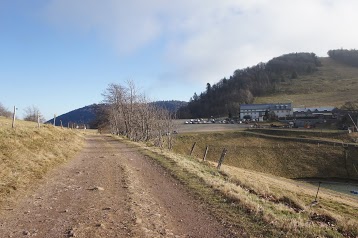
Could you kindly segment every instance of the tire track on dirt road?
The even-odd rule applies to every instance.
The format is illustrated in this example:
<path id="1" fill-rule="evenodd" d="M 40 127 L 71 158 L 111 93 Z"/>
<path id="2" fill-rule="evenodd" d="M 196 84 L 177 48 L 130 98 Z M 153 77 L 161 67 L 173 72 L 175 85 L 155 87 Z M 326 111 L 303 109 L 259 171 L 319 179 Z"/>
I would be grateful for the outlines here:
<path id="1" fill-rule="evenodd" d="M 211 215 L 208 212 L 206 205 L 194 199 L 189 193 L 186 188 L 169 174 L 160 166 L 150 159 L 139 153 L 135 147 L 122 143 L 114 139 L 109 139 L 109 143 L 118 150 L 119 155 L 124 161 L 125 167 L 128 172 L 129 188 L 131 192 L 138 225 L 144 233 L 146 237 L 237 237 L 229 231 Z"/>
<path id="2" fill-rule="evenodd" d="M 110 146 L 101 137 L 91 136 L 86 139 L 87 143 L 84 149 L 76 158 L 52 171 L 42 179 L 35 191 L 30 192 L 23 198 L 13 204 L 7 204 L 8 209 L 1 213 L 0 228 L 0 237 L 92 237 L 133 237 L 142 235 L 135 231 L 134 213 L 131 209 L 128 193 L 126 188 L 124 170 L 119 160 L 114 156 Z"/>

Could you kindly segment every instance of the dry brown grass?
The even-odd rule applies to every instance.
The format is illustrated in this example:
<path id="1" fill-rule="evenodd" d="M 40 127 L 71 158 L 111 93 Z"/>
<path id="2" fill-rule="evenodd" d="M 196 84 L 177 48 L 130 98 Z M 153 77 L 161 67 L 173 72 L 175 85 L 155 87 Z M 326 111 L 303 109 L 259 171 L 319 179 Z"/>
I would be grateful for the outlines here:
<path id="1" fill-rule="evenodd" d="M 174 145 L 174 151 L 184 155 L 188 155 L 194 142 L 196 142 L 196 146 L 193 155 L 198 158 L 203 158 L 204 153 L 206 146 L 210 146 L 207 157 L 209 161 L 217 162 L 220 157 L 223 148 L 227 148 L 228 152 L 225 158 L 225 164 L 237 167 L 271 174 L 288 178 L 304 178 L 313 177 L 330 178 L 334 177 L 339 178 L 345 178 L 349 177 L 358 179 L 358 175 L 354 170 L 352 164 L 358 164 L 357 150 L 352 149 L 349 153 L 348 159 L 346 160 L 345 153 L 345 149 L 340 145 L 335 146 L 309 143 L 287 140 L 283 138 L 258 137 L 257 135 L 240 131 L 234 132 L 196 133 L 179 134 L 176 138 Z M 340 137 L 338 134 L 336 139 L 338 142 Z M 314 137 L 317 139 L 320 133 Z"/>
<path id="2" fill-rule="evenodd" d="M 150 156 L 157 160 L 173 174 L 193 189 L 199 194 L 204 194 L 203 199 L 213 206 L 214 213 L 220 214 L 221 218 L 234 224 L 238 224 L 246 229 L 251 236 L 279 237 L 358 237 L 358 208 L 357 199 L 351 196 L 337 193 L 322 188 L 318 198 L 319 203 L 315 207 L 310 204 L 314 201 L 317 188 L 308 184 L 268 174 L 227 165 L 223 165 L 221 171 L 216 171 L 214 162 L 202 162 L 200 159 L 150 147 L 144 148 L 156 153 Z M 227 198 L 223 200 L 209 195 L 206 191 L 207 187 Z M 239 211 L 243 210 L 251 219 L 246 219 Z M 253 220 L 262 225 L 258 227 L 252 224 Z M 203 184 L 193 182 L 195 177 Z M 227 207 L 219 204 L 229 204 Z M 214 209 L 225 210 L 220 212 Z"/>
<path id="3" fill-rule="evenodd" d="M 255 99 L 255 103 L 265 103 L 288 102 L 292 101 L 295 107 L 306 106 L 306 107 L 315 106 L 334 106 L 339 107 L 348 101 L 358 101 L 358 94 L 356 93 L 358 90 L 358 68 L 344 65 L 329 58 L 320 58 L 323 66 L 318 69 L 318 71 L 311 75 L 299 77 L 298 79 L 289 80 L 281 85 L 280 92 L 274 95 L 263 97 L 259 97 Z"/>
<path id="4" fill-rule="evenodd" d="M 0 203 L 13 195 L 15 191 L 21 191 L 34 184 L 38 179 L 42 178 L 44 174 L 57 165 L 64 162 L 73 156 L 75 152 L 79 150 L 82 146 L 83 140 L 79 134 L 73 131 L 54 127 L 50 125 L 43 125 L 38 129 L 36 123 L 21 121 L 16 121 L 16 129 L 11 129 L 11 119 L 0 118 Z"/>

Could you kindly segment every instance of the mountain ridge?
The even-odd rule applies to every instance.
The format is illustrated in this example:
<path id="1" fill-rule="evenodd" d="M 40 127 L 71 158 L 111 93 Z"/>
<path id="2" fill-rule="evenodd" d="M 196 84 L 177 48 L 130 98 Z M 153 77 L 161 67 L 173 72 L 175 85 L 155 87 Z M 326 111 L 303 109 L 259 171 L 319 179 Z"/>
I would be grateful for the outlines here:
<path id="1" fill-rule="evenodd" d="M 293 107 L 322 106 L 329 106 L 340 107 L 348 102 L 358 102 L 358 67 L 353 66 L 352 60 L 357 58 L 358 52 L 354 50 L 349 51 L 343 50 L 334 50 L 328 52 L 335 52 L 335 58 L 329 57 L 318 57 L 313 53 L 292 53 L 276 57 L 266 63 L 260 63 L 252 67 L 236 70 L 230 78 L 224 78 L 214 85 L 207 84 L 206 91 L 199 94 L 194 93 L 188 105 L 179 110 L 179 114 L 180 118 L 223 117 L 227 117 L 238 116 L 241 104 L 254 103 L 292 103 Z"/>
<path id="2" fill-rule="evenodd" d="M 96 121 L 97 117 L 97 113 L 101 113 L 101 109 L 104 104 L 93 104 L 76 109 L 60 115 L 56 117 L 56 126 L 61 126 L 61 122 L 64 127 L 71 126 L 75 126 L 80 125 L 78 126 L 86 125 L 87 128 L 94 128 L 98 126 Z M 172 100 L 166 100 L 168 101 L 162 100 L 164 101 L 156 101 L 150 103 L 156 106 L 167 110 L 174 114 L 175 114 L 178 109 L 182 106 L 188 103 L 184 101 Z M 54 120 L 53 118 L 45 123 L 54 124 Z"/>

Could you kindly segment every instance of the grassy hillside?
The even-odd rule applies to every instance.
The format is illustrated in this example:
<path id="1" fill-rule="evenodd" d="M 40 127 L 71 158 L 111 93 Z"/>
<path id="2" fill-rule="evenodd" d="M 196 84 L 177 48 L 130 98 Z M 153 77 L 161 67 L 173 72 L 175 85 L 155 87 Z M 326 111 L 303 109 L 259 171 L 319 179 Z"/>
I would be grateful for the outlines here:
<path id="1" fill-rule="evenodd" d="M 40 128 L 37 128 L 37 124 L 32 122 L 16 121 L 16 129 L 11 129 L 11 120 L 6 118 L 0 117 L 0 203 L 11 196 L 18 190 L 23 190 L 32 185 L 53 167 L 68 160 L 77 151 L 82 147 L 82 137 L 73 131 L 65 129 L 56 128 L 50 125 L 44 125 Z"/>
<path id="2" fill-rule="evenodd" d="M 280 138 L 264 137 L 254 133 L 239 131 L 233 132 L 193 133 L 179 134 L 176 138 L 174 146 L 174 151 L 181 154 L 188 155 L 194 142 L 197 142 L 194 152 L 194 155 L 199 158 L 203 157 L 206 146 L 209 146 L 207 159 L 216 163 L 220 157 L 223 148 L 229 149 L 225 158 L 225 164 L 237 167 L 271 174 L 288 178 L 307 178 L 311 177 L 330 178 L 349 178 L 358 179 L 358 175 L 354 168 L 353 163 L 358 169 L 358 148 L 353 148 L 349 149 L 342 147 L 341 142 L 347 143 L 353 141 L 348 134 L 329 132 L 324 133 L 318 132 L 286 131 L 280 131 L 274 134 L 285 137 Z M 310 138 L 337 141 L 337 146 L 314 143 L 310 143 L 302 141 L 288 140 L 285 136 L 301 138 Z M 266 133 L 263 130 L 255 132 Z M 267 134 L 273 134 L 270 129 Z"/>
<path id="3" fill-rule="evenodd" d="M 202 162 L 194 156 L 182 155 L 151 147 L 146 147 L 142 147 L 144 154 L 158 162 L 174 176 L 187 186 L 192 193 L 200 200 L 200 204 L 205 203 L 208 210 L 226 224 L 228 228 L 234 227 L 243 231 L 243 237 L 358 237 L 358 221 L 356 215 L 358 211 L 357 199 L 349 195 L 339 194 L 321 188 L 318 198 L 318 205 L 312 205 L 318 188 L 304 183 L 246 169 L 228 166 L 226 161 L 219 172 L 215 167 L 215 163 Z M 234 138 L 235 133 L 225 136 L 218 133 L 214 136 L 209 133 L 201 133 L 199 138 L 209 139 L 215 137 L 216 140 L 223 140 L 225 144 L 234 145 L 236 141 L 229 143 L 225 143 L 225 139 Z M 182 136 L 184 140 L 177 142 L 189 145 L 190 136 L 195 135 Z M 189 148 L 183 146 L 185 154 Z M 250 140 L 243 140 L 242 142 L 250 143 Z"/>
<path id="4" fill-rule="evenodd" d="M 313 73 L 314 74 L 300 76 L 296 79 L 291 79 L 281 83 L 280 86 L 279 93 L 269 96 L 255 98 L 255 103 L 293 102 L 293 105 L 297 107 L 302 107 L 303 105 L 307 107 L 314 106 L 325 106 L 327 105 L 339 107 L 348 101 L 358 101 L 358 68 L 345 65 L 326 57 L 328 58 L 320 58 L 322 66 L 318 67 L 318 71 Z"/>

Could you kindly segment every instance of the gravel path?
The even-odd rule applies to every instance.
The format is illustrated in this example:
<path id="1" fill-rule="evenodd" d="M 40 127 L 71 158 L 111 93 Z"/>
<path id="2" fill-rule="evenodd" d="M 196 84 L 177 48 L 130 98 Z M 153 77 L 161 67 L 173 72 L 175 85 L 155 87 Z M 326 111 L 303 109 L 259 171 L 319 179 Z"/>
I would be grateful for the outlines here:
<path id="1" fill-rule="evenodd" d="M 52 171 L 42 179 L 37 188 L 29 191 L 27 195 L 14 202 L 10 202 L 2 206 L 0 224 L 0 237 L 144 237 L 231 237 L 223 225 L 210 215 L 204 205 L 192 198 L 185 188 L 169 175 L 158 165 L 137 152 L 135 148 L 106 136 L 93 135 L 87 137 L 87 143 L 84 149 L 76 158 Z"/>

